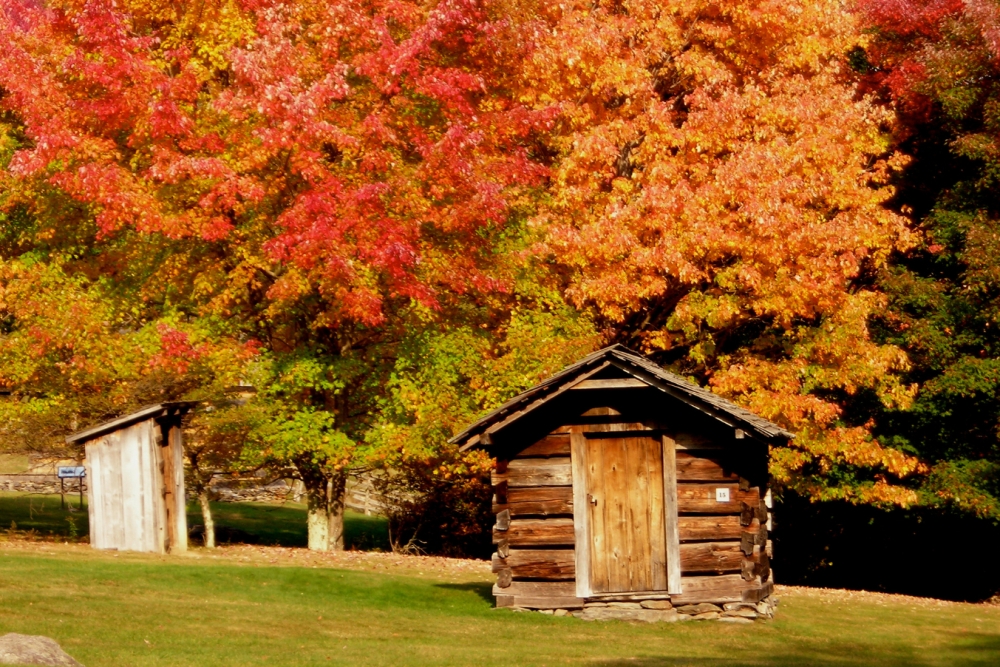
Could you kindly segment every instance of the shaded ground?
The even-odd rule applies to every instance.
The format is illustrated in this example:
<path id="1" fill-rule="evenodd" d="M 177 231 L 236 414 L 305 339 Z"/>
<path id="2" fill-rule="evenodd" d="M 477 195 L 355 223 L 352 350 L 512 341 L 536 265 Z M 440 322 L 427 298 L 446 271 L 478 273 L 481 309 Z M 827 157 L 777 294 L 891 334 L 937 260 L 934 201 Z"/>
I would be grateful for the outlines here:
<path id="1" fill-rule="evenodd" d="M 599 623 L 491 608 L 489 566 L 486 562 L 398 556 L 390 553 L 311 554 L 301 549 L 235 545 L 213 551 L 194 549 L 188 556 L 170 557 L 95 552 L 85 545 L 0 540 L 0 631 L 49 635 L 87 666 L 294 665 L 588 665 L 592 666 L 727 665 L 1000 665 L 1000 608 L 852 592 L 783 588 L 778 618 L 774 622 L 735 626 L 712 622 L 654 625 Z"/>
<path id="2" fill-rule="evenodd" d="M 212 503 L 218 543 L 241 543 L 295 547 L 303 547 L 307 544 L 306 509 L 304 504 L 288 503 L 282 505 L 261 503 Z M 47 540 L 70 541 L 85 538 L 90 530 L 84 498 L 84 510 L 78 510 L 79 498 L 75 495 L 67 495 L 67 510 L 61 509 L 59 496 L 1 492 L 0 497 L 0 531 L 10 530 L 13 525 L 17 532 L 28 532 L 29 536 Z M 388 550 L 388 533 L 384 518 L 347 511 L 345 518 L 345 543 L 348 549 L 368 550 L 373 549 Z M 193 529 L 192 544 L 199 545 L 202 539 L 198 527 L 203 523 L 200 511 L 193 503 L 188 509 L 188 525 Z"/>

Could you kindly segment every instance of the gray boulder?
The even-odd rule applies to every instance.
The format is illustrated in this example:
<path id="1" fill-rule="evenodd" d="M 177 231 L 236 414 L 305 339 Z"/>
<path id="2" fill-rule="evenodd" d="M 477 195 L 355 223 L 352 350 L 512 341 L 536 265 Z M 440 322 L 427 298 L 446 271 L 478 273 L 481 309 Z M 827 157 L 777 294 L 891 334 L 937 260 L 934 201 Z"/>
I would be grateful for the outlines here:
<path id="1" fill-rule="evenodd" d="M 37 665 L 57 667 L 83 667 L 80 663 L 64 652 L 58 643 L 50 638 L 42 636 L 35 636 L 9 633 L 0 637 L 0 664 L 7 665 Z"/>

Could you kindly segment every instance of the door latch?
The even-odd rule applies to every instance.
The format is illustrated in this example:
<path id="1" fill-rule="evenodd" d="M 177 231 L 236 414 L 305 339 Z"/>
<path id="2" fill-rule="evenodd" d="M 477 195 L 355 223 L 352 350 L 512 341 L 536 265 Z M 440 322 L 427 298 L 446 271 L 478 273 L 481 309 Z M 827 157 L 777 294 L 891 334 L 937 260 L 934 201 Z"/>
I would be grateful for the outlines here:
<path id="1" fill-rule="evenodd" d="M 598 501 L 597 500 L 592 494 L 587 494 L 588 500 L 589 503 L 595 506 L 596 506 Z"/>

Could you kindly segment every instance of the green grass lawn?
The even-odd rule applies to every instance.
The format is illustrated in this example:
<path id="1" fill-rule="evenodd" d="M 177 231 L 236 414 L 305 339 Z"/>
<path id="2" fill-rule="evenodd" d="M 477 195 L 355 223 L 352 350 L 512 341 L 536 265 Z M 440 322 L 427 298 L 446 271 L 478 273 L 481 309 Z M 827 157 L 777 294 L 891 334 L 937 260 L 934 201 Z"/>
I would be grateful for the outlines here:
<path id="1" fill-rule="evenodd" d="M 218 543 L 243 543 L 303 547 L 307 544 L 306 509 L 303 504 L 229 503 L 212 503 Z M 83 511 L 75 511 L 79 504 L 78 495 L 67 495 L 67 510 L 61 509 L 59 496 L 2 492 L 0 496 L 0 531 L 9 529 L 13 523 L 19 531 L 33 531 L 44 539 L 69 539 L 87 536 L 89 528 L 85 498 Z M 384 518 L 347 511 L 345 518 L 345 543 L 349 549 L 388 549 L 388 535 Z M 188 526 L 192 527 L 204 523 L 199 508 L 193 503 L 188 509 Z M 191 541 L 200 546 L 200 538 Z"/>
<path id="2" fill-rule="evenodd" d="M 1000 608 L 954 604 L 927 606 L 901 600 L 848 601 L 832 595 L 784 594 L 776 621 L 749 625 L 728 625 L 716 622 L 671 624 L 588 623 L 580 620 L 492 609 L 488 568 L 462 573 L 421 570 L 431 559 L 415 559 L 412 569 L 378 572 L 280 564 L 266 553 L 255 561 L 236 556 L 251 549 L 231 548 L 213 559 L 205 549 L 180 558 L 92 551 L 82 545 L 0 542 L 0 630 L 51 636 L 88 667 L 295 665 L 564 665 L 617 666 L 792 665 L 849 666 L 876 665 L 1000 665 Z"/>
<path id="3" fill-rule="evenodd" d="M 68 536 L 70 517 L 81 535 L 86 534 L 86 513 L 60 511 L 58 498 L 0 493 L 0 631 L 50 635 L 88 667 L 295 665 L 585 665 L 599 667 L 671 665 L 817 665 L 821 666 L 906 665 L 1000 665 L 1000 607 L 953 604 L 921 604 L 902 598 L 793 592 L 784 594 L 776 621 L 749 625 L 588 623 L 575 619 L 493 609 L 488 565 L 467 564 L 457 569 L 442 560 L 363 554 L 313 558 L 301 549 L 236 546 L 214 551 L 196 548 L 186 556 L 160 556 L 93 551 L 83 544 L 63 545 L 53 540 Z M 304 507 L 236 503 L 216 505 L 218 525 L 257 544 L 293 547 L 305 544 Z M 346 519 L 349 546 L 384 546 L 385 524 L 378 518 L 351 514 Z M 34 530 L 49 541 L 23 541 L 24 529 Z M 8 538 L 4 529 L 16 521 L 20 537 Z M 188 522 L 201 521 L 193 512 Z"/>

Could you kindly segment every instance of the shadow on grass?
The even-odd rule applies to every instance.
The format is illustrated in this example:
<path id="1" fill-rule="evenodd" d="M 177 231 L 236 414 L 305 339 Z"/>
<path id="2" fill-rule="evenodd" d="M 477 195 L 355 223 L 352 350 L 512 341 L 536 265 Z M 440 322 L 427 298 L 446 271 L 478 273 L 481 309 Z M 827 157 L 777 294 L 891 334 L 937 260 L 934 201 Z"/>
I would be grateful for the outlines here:
<path id="1" fill-rule="evenodd" d="M 451 590 L 466 592 L 473 592 L 493 607 L 494 601 L 494 597 L 492 591 L 492 583 L 486 582 L 468 582 L 466 583 L 438 583 L 433 585 L 436 587 Z"/>
<path id="2" fill-rule="evenodd" d="M 295 503 L 278 504 L 242 502 L 236 503 L 212 502 L 212 508 L 216 529 L 216 544 L 247 544 L 290 547 L 307 547 L 306 507 Z M 2 492 L 0 496 L 0 530 L 14 530 L 50 540 L 81 540 L 89 534 L 88 508 L 77 509 L 78 498 L 72 495 L 67 496 L 67 509 L 61 509 L 59 495 L 48 495 Z M 389 549 L 387 521 L 383 517 L 347 511 L 345 515 L 345 548 L 364 551 Z M 191 544 L 198 547 L 203 543 L 203 520 L 197 505 L 192 503 L 187 509 L 187 519 Z"/>

